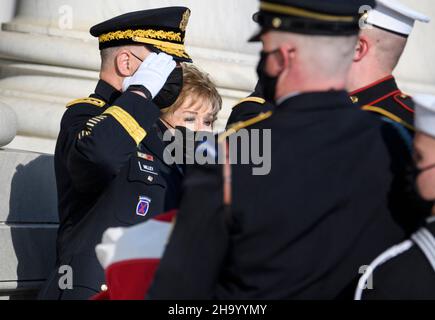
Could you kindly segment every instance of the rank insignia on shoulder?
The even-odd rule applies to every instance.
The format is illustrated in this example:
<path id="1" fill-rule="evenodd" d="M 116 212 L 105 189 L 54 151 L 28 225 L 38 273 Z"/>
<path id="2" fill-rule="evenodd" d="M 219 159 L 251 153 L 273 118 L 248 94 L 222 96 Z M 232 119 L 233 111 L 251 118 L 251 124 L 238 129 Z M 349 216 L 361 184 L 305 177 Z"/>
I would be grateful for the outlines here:
<path id="1" fill-rule="evenodd" d="M 262 105 L 266 103 L 266 100 L 264 98 L 256 97 L 248 97 L 239 101 L 234 107 L 235 108 L 236 108 L 242 104 L 245 103 L 249 102 L 254 103 L 260 104 Z"/>
<path id="2" fill-rule="evenodd" d="M 269 118 L 273 115 L 273 111 L 269 111 L 264 113 L 260 113 L 258 116 L 248 120 L 236 123 L 230 127 L 229 128 L 228 130 L 221 134 L 218 138 L 218 142 L 221 143 L 227 139 L 227 138 L 236 133 L 240 130 L 251 126 L 261 122 Z"/>
<path id="3" fill-rule="evenodd" d="M 69 108 L 75 105 L 82 104 L 88 104 L 101 108 L 105 106 L 106 104 L 106 102 L 102 100 L 94 98 L 84 98 L 82 99 L 78 99 L 71 102 L 67 104 L 66 108 Z"/>
<path id="4" fill-rule="evenodd" d="M 139 196 L 139 201 L 137 205 L 136 212 L 137 215 L 140 216 L 144 217 L 148 214 L 150 207 L 151 201 L 152 200 L 147 197 L 145 197 L 141 196 L 140 198 Z"/>
<path id="5" fill-rule="evenodd" d="M 146 154 L 144 153 L 138 152 L 137 156 L 142 159 L 152 162 L 154 162 L 154 157 L 151 155 Z"/>

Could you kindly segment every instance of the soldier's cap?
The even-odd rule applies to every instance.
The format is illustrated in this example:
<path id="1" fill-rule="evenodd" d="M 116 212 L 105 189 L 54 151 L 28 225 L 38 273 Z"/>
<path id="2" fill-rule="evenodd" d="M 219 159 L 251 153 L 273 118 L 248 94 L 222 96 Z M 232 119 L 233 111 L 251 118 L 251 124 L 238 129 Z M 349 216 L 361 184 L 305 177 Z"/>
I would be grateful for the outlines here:
<path id="1" fill-rule="evenodd" d="M 312 35 L 328 35 L 332 36 L 347 35 L 355 35 L 359 33 L 360 29 L 360 20 L 362 16 L 367 10 L 368 7 L 375 8 L 375 0 L 265 0 L 260 2 L 260 11 L 255 14 L 253 18 L 260 26 L 262 29 L 249 40 L 251 42 L 260 41 L 261 35 L 266 32 L 273 30 Z M 363 8 L 367 9 L 364 12 Z"/>
<path id="2" fill-rule="evenodd" d="M 424 133 L 431 136 L 431 137 L 435 138 L 435 95 L 421 94 L 413 97 L 416 105 L 415 108 L 415 124 L 416 130 Z"/>
<path id="3" fill-rule="evenodd" d="M 406 37 L 410 35 L 414 27 L 415 21 L 418 21 L 426 23 L 430 22 L 430 18 L 423 14 L 408 7 L 396 0 L 377 0 L 377 5 L 375 9 L 369 11 L 366 16 L 366 22 L 369 24 L 384 30 L 390 32 Z"/>
<path id="4" fill-rule="evenodd" d="M 90 30 L 91 35 L 99 38 L 99 44 L 100 50 L 108 48 L 136 44 L 143 44 L 156 53 L 163 52 L 173 56 L 175 61 L 182 62 L 193 62 L 186 51 L 184 43 L 186 31 L 190 16 L 190 9 L 183 7 L 166 7 L 155 9 L 133 12 L 121 15 L 94 26 Z"/>

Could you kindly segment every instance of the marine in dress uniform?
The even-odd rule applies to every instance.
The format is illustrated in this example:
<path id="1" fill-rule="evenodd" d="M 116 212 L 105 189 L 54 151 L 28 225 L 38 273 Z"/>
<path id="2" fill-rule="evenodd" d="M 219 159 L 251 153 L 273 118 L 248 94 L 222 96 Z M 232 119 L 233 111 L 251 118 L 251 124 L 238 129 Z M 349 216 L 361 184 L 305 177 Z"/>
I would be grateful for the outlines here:
<path id="1" fill-rule="evenodd" d="M 435 217 L 433 216 L 426 220 L 426 225 L 412 235 L 412 238 L 389 249 L 372 262 L 364 275 L 361 279 L 355 295 L 355 300 L 435 300 Z M 417 106 L 416 111 L 416 127 L 417 131 L 425 134 L 433 140 L 432 145 L 425 145 L 430 149 L 435 141 L 435 97 L 423 95 L 416 97 Z M 435 170 L 435 163 L 431 165 L 425 164 L 425 168 L 420 171 L 420 175 L 429 174 L 430 170 Z M 432 201 L 433 207 L 433 214 L 435 214 L 435 196 Z M 425 154 L 433 154 L 433 150 L 425 150 Z M 432 190 L 435 185 L 435 180 L 431 180 Z M 430 187 L 429 183 L 419 189 Z M 421 145 L 420 150 L 425 146 Z M 371 285 L 368 289 L 369 281 Z"/>
<path id="2" fill-rule="evenodd" d="M 400 90 L 393 75 L 389 75 L 350 93 L 351 99 L 353 103 L 358 104 L 365 110 L 387 118 L 406 127 L 412 135 L 414 131 L 414 103 L 411 97 Z M 412 31 L 416 21 L 425 22 L 431 21 L 428 17 L 407 7 L 398 1 L 394 0 L 377 0 L 377 6 L 368 12 L 363 17 L 367 24 L 373 28 L 377 28 L 404 38 L 408 38 Z"/>
<path id="3" fill-rule="evenodd" d="M 57 243 L 57 266 L 40 295 L 41 299 L 87 299 L 105 289 L 104 274 L 95 254 L 95 246 L 100 242 L 105 230 L 111 227 L 129 226 L 144 222 L 178 206 L 180 198 L 180 187 L 184 172 L 177 165 L 167 165 L 164 160 L 165 145 L 163 135 L 167 129 L 159 120 L 160 110 L 154 102 L 130 91 L 120 92 L 101 79 L 91 97 L 72 101 L 63 117 L 55 155 L 55 166 L 58 186 L 60 224 Z M 91 33 L 100 39 L 100 49 L 133 44 L 146 44 L 152 51 L 169 53 L 175 61 L 191 61 L 184 49 L 185 32 L 190 13 L 189 9 L 182 7 L 171 7 L 130 13 L 105 22 L 92 28 Z M 58 286 L 63 274 L 58 269 L 62 266 L 72 267 L 73 287 L 64 290 Z"/>
<path id="4" fill-rule="evenodd" d="M 397 240 L 401 241 L 405 234 L 394 220 L 389 205 L 394 173 L 390 171 L 394 158 L 387 146 L 389 138 L 396 139 L 398 133 L 391 124 L 360 110 L 352 104 L 345 90 L 304 93 L 292 95 L 279 102 L 274 113 L 265 113 L 238 125 L 237 129 L 272 130 L 270 175 L 254 176 L 252 169 L 256 166 L 232 164 L 197 166 L 186 175 L 184 195 L 174 230 L 148 295 L 148 299 L 317 299 L 352 298 L 360 268 Z M 359 1 L 281 1 L 261 1 L 261 11 L 256 16 L 264 31 L 272 29 L 297 33 L 330 35 L 358 33 L 358 9 L 364 3 Z M 229 132 L 219 137 L 222 144 L 221 150 L 227 150 L 226 139 Z"/>
<path id="5" fill-rule="evenodd" d="M 395 178 L 397 189 L 394 194 L 408 200 L 403 202 L 400 207 L 393 208 L 396 218 L 409 235 L 416 231 L 425 221 L 431 210 L 431 204 L 422 200 L 415 187 L 414 175 L 415 169 L 412 152 L 412 139 L 414 135 L 414 103 L 411 97 L 400 90 L 393 75 L 390 74 L 350 93 L 351 100 L 355 105 L 359 105 L 364 110 L 393 123 L 400 133 L 397 141 L 391 140 L 389 147 L 397 159 L 406 165 L 396 166 Z M 398 39 L 403 38 L 403 46 L 407 45 L 405 40 L 410 36 L 416 21 L 427 22 L 431 20 L 423 14 L 415 11 L 396 0 L 377 0 L 377 6 L 363 15 L 362 19 L 373 29 L 383 30 L 386 37 L 393 37 L 385 40 L 387 44 L 391 44 L 390 51 L 401 54 L 404 47 L 398 45 Z M 381 70 L 388 70 L 391 66 L 381 59 L 377 59 L 374 55 L 368 55 L 362 59 L 374 59 L 379 60 Z M 351 77 L 366 79 L 356 72 L 352 71 Z M 383 47 L 378 43 L 373 43 L 369 50 L 375 51 L 377 46 Z M 404 142 L 408 145 L 407 150 L 399 147 Z M 367 32 L 366 36 L 373 41 L 370 37 L 371 29 L 362 32 Z M 362 70 L 369 75 L 378 73 L 367 70 Z M 415 212 L 410 216 L 408 212 Z M 384 45 L 384 50 L 389 49 Z M 361 84 L 354 79 L 352 81 Z M 375 53 L 381 55 L 380 51 Z"/>
<path id="6" fill-rule="evenodd" d="M 260 84 L 257 84 L 255 91 L 248 97 L 239 101 L 236 106 L 233 107 L 232 112 L 227 123 L 227 129 L 236 124 L 253 118 L 257 116 L 262 113 L 266 113 L 269 111 L 273 111 L 274 108 L 272 103 L 266 101 L 263 96 L 262 91 Z"/>

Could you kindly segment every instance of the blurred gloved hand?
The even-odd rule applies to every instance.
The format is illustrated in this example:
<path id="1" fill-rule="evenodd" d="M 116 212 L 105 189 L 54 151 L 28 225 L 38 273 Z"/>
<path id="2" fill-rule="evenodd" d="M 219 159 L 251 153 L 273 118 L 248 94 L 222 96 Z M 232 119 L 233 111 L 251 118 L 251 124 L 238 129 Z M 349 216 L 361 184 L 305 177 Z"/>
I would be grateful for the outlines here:
<path id="1" fill-rule="evenodd" d="M 107 230 L 103 236 L 102 243 L 96 246 L 96 250 L 97 258 L 105 270 L 112 265 L 124 261 L 134 259 L 160 258 L 163 254 L 166 242 L 169 236 L 172 225 L 169 223 L 151 220 L 150 221 L 127 228 L 112 228 Z"/>
<path id="2" fill-rule="evenodd" d="M 154 99 L 166 83 L 169 76 L 176 67 L 176 63 L 172 57 L 164 53 L 151 53 L 143 62 L 139 68 L 133 76 L 125 78 L 123 84 L 123 93 L 131 86 L 144 86 L 151 94 Z"/>
<path id="3" fill-rule="evenodd" d="M 117 242 L 122 238 L 125 233 L 126 229 L 124 228 L 111 228 L 106 231 L 103 236 L 102 243 L 97 246 L 96 249 L 97 258 L 104 269 L 107 269 L 114 261 L 115 257 Z"/>

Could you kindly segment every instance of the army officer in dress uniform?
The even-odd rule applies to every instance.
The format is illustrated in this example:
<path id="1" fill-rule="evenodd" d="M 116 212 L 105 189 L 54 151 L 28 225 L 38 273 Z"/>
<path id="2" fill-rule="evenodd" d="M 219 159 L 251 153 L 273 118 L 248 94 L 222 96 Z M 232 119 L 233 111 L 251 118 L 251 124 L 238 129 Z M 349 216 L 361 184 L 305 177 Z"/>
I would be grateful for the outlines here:
<path id="1" fill-rule="evenodd" d="M 129 13 L 94 26 L 90 33 L 99 39 L 102 61 L 100 80 L 94 93 L 88 98 L 72 101 L 63 117 L 55 155 L 55 165 L 57 180 L 60 222 L 57 244 L 57 266 L 40 295 L 41 299 L 87 299 L 104 289 L 104 273 L 97 260 L 94 249 L 108 227 L 133 225 L 147 220 L 167 210 L 178 207 L 180 195 L 180 184 L 184 174 L 180 167 L 165 165 L 163 154 L 165 146 L 161 138 L 167 128 L 158 121 L 161 109 L 169 107 L 177 100 L 183 85 L 183 73 L 180 63 L 192 61 L 184 49 L 185 33 L 191 11 L 184 7 L 170 7 Z M 73 283 L 62 279 L 66 274 Z"/>
<path id="2" fill-rule="evenodd" d="M 261 83 L 266 92 L 270 92 L 277 106 L 274 113 L 263 114 L 240 125 L 237 129 L 271 131 L 271 171 L 269 175 L 255 176 L 252 165 L 236 164 L 197 166 L 186 175 L 184 195 L 175 227 L 149 292 L 149 299 L 331 299 L 347 296 L 352 299 L 361 267 L 368 264 L 382 251 L 404 238 L 404 232 L 394 221 L 388 204 L 393 174 L 389 169 L 395 160 L 388 151 L 385 133 L 397 134 L 390 124 L 352 105 L 346 90 L 346 82 L 359 32 L 359 7 L 364 4 L 374 5 L 374 1 L 343 0 L 337 1 L 311 0 L 262 0 L 256 19 L 262 28 L 261 33 L 253 39 L 263 41 L 263 51 L 258 70 Z M 224 143 L 229 132 L 219 138 Z"/>

